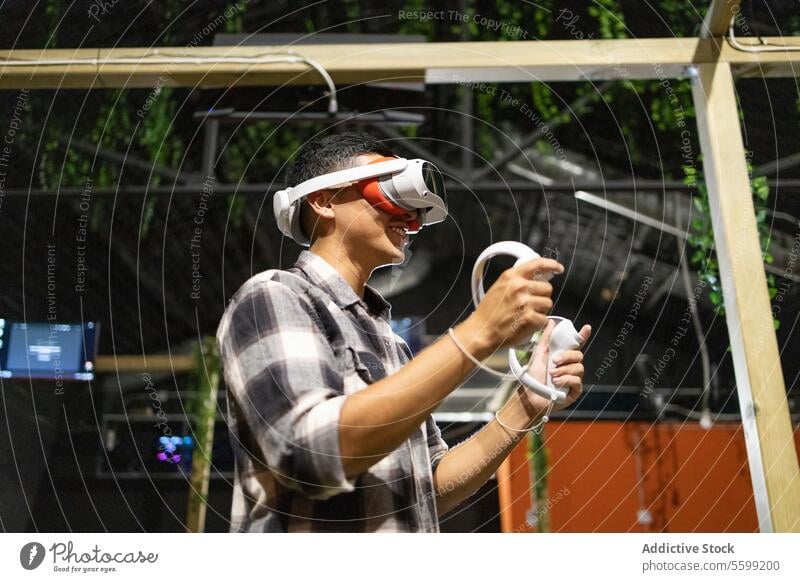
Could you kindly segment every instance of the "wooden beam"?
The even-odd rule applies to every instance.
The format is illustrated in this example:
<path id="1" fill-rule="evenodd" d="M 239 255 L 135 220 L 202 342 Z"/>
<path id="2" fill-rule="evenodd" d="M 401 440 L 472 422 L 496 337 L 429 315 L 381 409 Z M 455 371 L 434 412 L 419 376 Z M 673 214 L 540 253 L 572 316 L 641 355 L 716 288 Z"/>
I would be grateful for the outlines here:
<path id="1" fill-rule="evenodd" d="M 150 355 L 145 357 L 140 355 L 109 355 L 105 356 L 98 356 L 95 360 L 95 371 L 104 373 L 117 372 L 122 373 L 141 372 L 182 373 L 193 371 L 196 366 L 195 358 L 190 355 Z"/>
<path id="2" fill-rule="evenodd" d="M 703 38 L 723 37 L 727 33 L 731 19 L 740 11 L 741 0 L 713 0 L 713 1 L 707 12 L 701 27 L 700 37 Z"/>
<path id="3" fill-rule="evenodd" d="M 643 39 L 491 42 L 467 42 L 336 45 L 310 45 L 292 48 L 292 53 L 312 59 L 322 65 L 338 84 L 386 81 L 391 80 L 436 83 L 551 81 L 678 78 L 684 76 L 687 65 L 723 60 L 732 64 L 737 74 L 776 76 L 796 76 L 800 68 L 800 51 L 751 53 L 734 49 L 726 42 L 719 46 L 718 39 L 675 38 L 669 39 Z M 276 47 L 239 46 L 235 47 L 191 47 L 88 49 L 0 50 L 0 89 L 20 88 L 41 89 L 100 88 L 211 87 L 323 84 L 322 76 L 305 64 L 291 63 L 176 62 L 178 58 L 204 59 L 213 58 L 253 58 L 287 53 Z M 130 64 L 108 64 L 108 58 L 134 59 Z M 775 44 L 786 44 L 786 37 L 768 37 L 766 41 Z M 2 61 L 30 61 L 30 65 L 9 65 Z M 41 64 L 56 58 L 60 64 Z M 74 59 L 89 59 L 74 65 Z M 155 64 L 152 59 L 167 59 Z"/>
<path id="4" fill-rule="evenodd" d="M 698 65 L 693 91 L 706 182 L 709 194 L 716 249 L 723 289 L 727 321 L 758 518 L 761 531 L 800 531 L 800 476 L 776 336 L 775 335 L 740 126 L 732 71 L 729 62 Z"/>
<path id="5" fill-rule="evenodd" d="M 695 38 L 652 39 L 486 42 L 466 42 L 334 45 L 308 45 L 291 48 L 291 52 L 314 60 L 325 68 L 337 84 L 394 80 L 415 82 L 456 83 L 468 73 L 477 81 L 498 82 L 505 80 L 550 81 L 651 78 L 679 76 L 688 63 L 716 58 L 716 51 L 711 40 L 700 41 Z M 221 87 L 240 85 L 321 84 L 322 77 L 303 63 L 273 63 L 255 64 L 226 62 L 206 63 L 174 62 L 179 58 L 253 58 L 288 54 L 288 48 L 251 46 L 213 47 L 15 50 L 0 51 L 0 88 L 105 88 L 109 87 L 152 88 L 156 86 Z M 130 64 L 108 64 L 108 58 L 133 59 Z M 3 64 L 3 60 L 32 63 L 19 65 Z M 153 63 L 153 59 L 165 59 L 170 62 Z M 80 64 L 74 64 L 74 59 L 84 59 Z M 42 64 L 45 59 L 55 64 Z"/>

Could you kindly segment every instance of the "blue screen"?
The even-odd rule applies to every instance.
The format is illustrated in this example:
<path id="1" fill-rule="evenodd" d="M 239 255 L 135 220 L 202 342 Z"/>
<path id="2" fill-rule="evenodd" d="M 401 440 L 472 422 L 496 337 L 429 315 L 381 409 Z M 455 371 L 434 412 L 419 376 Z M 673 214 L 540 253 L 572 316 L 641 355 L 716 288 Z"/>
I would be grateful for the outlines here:
<path id="1" fill-rule="evenodd" d="M 3 358 L 0 362 L 0 369 L 5 377 L 16 376 L 23 376 L 74 379 L 91 379 L 93 375 L 94 336 L 95 324 L 39 323 L 13 322 L 6 320 L 0 320 L 0 338 Z M 87 360 L 86 353 L 90 354 Z"/>

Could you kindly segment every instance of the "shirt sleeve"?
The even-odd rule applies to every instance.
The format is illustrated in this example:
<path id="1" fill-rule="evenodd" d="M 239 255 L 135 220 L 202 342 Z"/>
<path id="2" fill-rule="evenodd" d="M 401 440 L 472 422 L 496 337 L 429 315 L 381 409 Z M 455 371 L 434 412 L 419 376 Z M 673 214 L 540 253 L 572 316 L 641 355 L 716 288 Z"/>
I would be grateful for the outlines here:
<path id="1" fill-rule="evenodd" d="M 432 416 L 429 416 L 426 423 L 427 444 L 431 461 L 432 474 L 435 474 L 438 464 L 447 452 L 450 449 L 441 436 L 441 432 Z"/>
<path id="2" fill-rule="evenodd" d="M 236 401 L 257 449 L 251 452 L 266 465 L 278 481 L 312 499 L 324 499 L 354 489 L 354 480 L 346 478 L 339 450 L 339 419 L 344 400 L 342 375 L 309 301 L 282 283 L 271 280 L 252 285 L 234 304 L 227 323 L 219 328 L 218 341 L 227 387 Z"/>
<path id="3" fill-rule="evenodd" d="M 427 445 L 431 462 L 432 475 L 434 474 L 439 463 L 449 448 L 445 441 L 441 438 L 441 432 L 432 416 L 429 416 L 426 421 Z M 413 358 L 413 354 L 405 341 L 398 334 L 394 333 L 395 339 L 405 357 L 403 363 L 405 364 Z"/>

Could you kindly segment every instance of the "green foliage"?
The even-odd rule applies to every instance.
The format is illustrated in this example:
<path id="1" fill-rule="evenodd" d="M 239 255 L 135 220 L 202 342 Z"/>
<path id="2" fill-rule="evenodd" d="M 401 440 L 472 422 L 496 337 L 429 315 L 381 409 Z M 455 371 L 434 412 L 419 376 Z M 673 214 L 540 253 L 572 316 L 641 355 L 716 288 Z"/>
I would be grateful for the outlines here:
<path id="1" fill-rule="evenodd" d="M 531 464 L 531 473 L 534 492 L 537 533 L 546 533 L 550 531 L 548 482 L 549 478 L 549 450 L 545 447 L 544 436 L 544 431 L 539 433 L 531 432 L 528 442 L 528 457 Z"/>
<path id="2" fill-rule="evenodd" d="M 601 38 L 607 39 L 624 38 L 628 36 L 623 13 L 619 5 L 618 0 L 594 0 L 593 4 L 590 4 L 587 9 L 589 15 L 597 21 Z"/>
<path id="3" fill-rule="evenodd" d="M 59 25 L 62 15 L 62 3 L 58 0 L 48 0 L 45 6 L 45 19 L 48 25 L 42 28 L 47 36 L 45 40 L 42 44 L 43 48 L 47 49 L 56 47 L 58 43 L 58 35 Z"/>
<path id="4" fill-rule="evenodd" d="M 423 35 L 430 39 L 435 37 L 434 21 L 430 19 L 408 18 L 398 19 L 398 33 L 406 35 Z M 407 0 L 403 2 L 403 10 L 414 13 L 419 13 L 431 9 L 426 6 L 426 0 Z M 455 27 L 456 32 L 460 30 L 460 27 Z"/>
<path id="5" fill-rule="evenodd" d="M 224 22 L 224 31 L 227 33 L 239 33 L 243 31 L 243 19 L 247 6 L 247 0 L 239 0 L 230 3 L 228 6 L 230 10 L 229 14 L 232 15 Z"/>
<path id="6" fill-rule="evenodd" d="M 688 241 L 693 250 L 690 259 L 691 263 L 697 266 L 700 279 L 708 285 L 709 297 L 718 314 L 724 315 L 724 300 L 719 271 L 719 264 L 716 256 L 709 195 L 707 187 L 702 179 L 702 173 L 693 167 L 684 166 L 683 170 L 685 175 L 684 180 L 689 185 L 697 185 L 698 194 L 693 200 L 697 215 L 692 221 Z M 771 264 L 775 259 L 769 251 L 770 245 L 770 226 L 767 219 L 769 188 L 765 177 L 755 177 L 750 180 L 762 255 L 765 262 Z M 776 296 L 777 288 L 774 274 L 767 273 L 766 276 L 770 300 Z M 775 318 L 774 326 L 777 330 L 781 322 Z M 752 176 L 752 168 L 748 160 L 748 174 Z"/>
<path id="7" fill-rule="evenodd" d="M 224 171 L 225 181 L 233 183 L 247 182 L 246 176 L 252 176 L 254 181 L 269 181 L 274 177 L 266 172 L 282 167 L 291 154 L 301 147 L 303 136 L 300 132 L 288 131 L 284 128 L 279 129 L 276 124 L 264 121 L 241 125 L 228 142 L 223 153 Z M 240 225 L 245 209 L 245 200 L 240 196 L 231 195 L 229 199 L 231 223 L 235 226 Z"/>
<path id="8" fill-rule="evenodd" d="M 357 33 L 361 32 L 361 12 L 359 2 L 358 0 L 348 0 L 343 3 L 347 20 L 346 28 L 349 33 Z"/>
<path id="9" fill-rule="evenodd" d="M 119 182 L 124 168 L 126 176 L 133 175 L 137 184 L 147 179 L 150 187 L 163 184 L 163 177 L 157 173 L 124 167 L 118 162 L 68 146 L 70 139 L 80 139 L 91 144 L 99 152 L 106 150 L 144 159 L 155 165 L 177 169 L 187 148 L 185 138 L 175 127 L 179 104 L 182 100 L 175 89 L 165 86 L 166 78 L 160 78 L 151 90 L 141 91 L 119 89 L 99 94 L 107 96 L 93 112 L 89 108 L 84 109 L 83 118 L 76 119 L 52 114 L 47 120 L 46 133 L 37 170 L 42 188 L 73 187 L 84 187 L 90 178 L 94 189 L 115 187 Z M 224 21 L 224 30 L 229 33 L 242 31 L 247 4 L 244 0 L 233 0 L 220 12 L 231 15 Z M 110 201 L 97 197 L 91 204 L 90 229 L 97 231 L 105 226 Z M 148 197 L 143 208 L 139 234 L 143 239 L 148 236 L 158 202 L 156 197 Z M 163 22 L 172 22 L 182 9 L 181 3 L 176 0 L 168 0 L 158 5 Z M 46 7 L 46 15 L 55 32 L 63 10 L 57 1 L 51 0 Z M 166 44 L 180 44 L 177 34 L 184 32 L 169 28 L 160 39 Z M 232 197 L 234 225 L 238 224 L 243 206 Z M 48 105 L 45 99 L 34 93 L 31 101 L 42 109 Z M 286 152 L 275 149 L 268 149 L 271 163 Z M 56 46 L 57 33 L 53 33 L 48 46 Z M 247 128 L 247 140 L 252 138 L 253 128 Z M 242 150 L 233 144 L 233 151 Z"/>
<path id="10" fill-rule="evenodd" d="M 526 103 L 544 122 L 554 118 L 560 111 L 563 105 L 557 101 L 551 87 L 546 83 L 502 84 L 492 92 L 468 89 L 474 93 L 474 115 L 485 123 L 475 123 L 475 146 L 480 156 L 490 159 L 498 148 L 498 125 L 504 119 L 513 119 L 516 124 L 521 114 L 519 110 L 520 104 L 513 105 L 512 100 L 517 99 L 519 103 Z M 513 41 L 523 39 L 533 40 L 537 38 L 545 38 L 550 34 L 553 24 L 556 8 L 554 0 L 542 0 L 535 3 L 498 2 L 494 5 L 499 14 L 491 16 L 504 24 L 496 30 L 490 30 L 475 23 L 474 16 L 478 12 L 476 8 L 468 5 L 467 10 L 469 16 L 469 40 L 500 40 Z M 512 97 L 508 100 L 500 99 L 500 88 Z M 536 145 L 546 149 L 550 146 L 544 139 Z M 481 10 L 481 15 L 486 15 L 485 10 Z"/>

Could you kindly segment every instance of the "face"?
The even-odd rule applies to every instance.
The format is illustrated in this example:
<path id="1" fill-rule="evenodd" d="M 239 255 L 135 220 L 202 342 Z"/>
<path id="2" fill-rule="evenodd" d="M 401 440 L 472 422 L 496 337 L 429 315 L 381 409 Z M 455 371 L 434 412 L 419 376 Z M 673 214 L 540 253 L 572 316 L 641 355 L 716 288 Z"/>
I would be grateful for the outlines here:
<path id="1" fill-rule="evenodd" d="M 408 244 L 407 223 L 417 217 L 417 211 L 408 211 L 401 215 L 393 215 L 373 207 L 362 195 L 356 185 L 341 190 L 330 200 L 334 212 L 335 228 L 342 243 L 351 255 L 357 257 L 372 268 L 388 264 L 402 263 L 405 258 L 405 248 Z M 365 165 L 382 156 L 375 154 L 366 154 L 357 157 L 357 166 Z"/>

